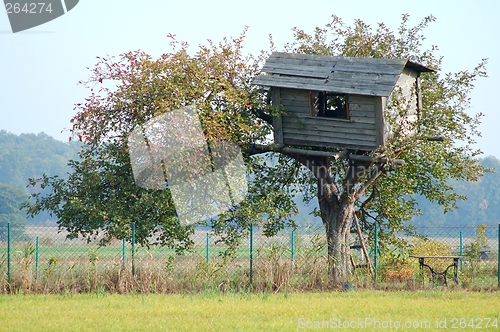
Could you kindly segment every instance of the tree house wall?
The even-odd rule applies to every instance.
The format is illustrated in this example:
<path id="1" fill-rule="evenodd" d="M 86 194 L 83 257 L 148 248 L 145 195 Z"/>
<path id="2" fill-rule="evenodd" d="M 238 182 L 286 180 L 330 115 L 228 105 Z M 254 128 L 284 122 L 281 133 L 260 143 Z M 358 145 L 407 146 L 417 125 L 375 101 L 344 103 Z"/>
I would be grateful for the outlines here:
<path id="1" fill-rule="evenodd" d="M 271 91 L 273 103 L 280 102 L 287 113 L 274 119 L 275 125 L 275 142 L 279 144 L 325 148 L 343 148 L 368 151 L 376 149 L 378 145 L 383 143 L 383 137 L 382 97 L 367 96 L 348 94 L 348 106 L 350 115 L 350 119 L 342 119 L 313 116 L 310 111 L 311 105 L 309 90 L 282 88 L 272 88 Z"/>

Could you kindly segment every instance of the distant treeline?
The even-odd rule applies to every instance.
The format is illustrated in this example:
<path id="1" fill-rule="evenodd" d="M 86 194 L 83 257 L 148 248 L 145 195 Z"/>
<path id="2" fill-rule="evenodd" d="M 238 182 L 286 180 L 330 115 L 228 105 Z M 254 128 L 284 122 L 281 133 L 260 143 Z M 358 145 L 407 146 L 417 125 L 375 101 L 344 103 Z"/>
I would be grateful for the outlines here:
<path id="1" fill-rule="evenodd" d="M 55 139 L 43 133 L 37 134 L 25 134 L 17 135 L 0 130 L 0 184 L 7 185 L 2 187 L 4 192 L 9 188 L 9 191 L 16 192 L 16 196 L 24 194 L 27 199 L 30 193 L 27 188 L 29 182 L 29 178 L 39 178 L 44 174 L 65 177 L 70 169 L 67 164 L 70 159 L 77 159 L 80 148 L 80 143 L 72 142 L 65 143 Z M 47 214 L 42 214 L 34 220 L 29 220 L 37 223 L 45 221 L 51 217 Z"/>
<path id="2" fill-rule="evenodd" d="M 482 224 L 489 225 L 497 225 L 500 221 L 500 160 L 491 156 L 479 160 L 481 165 L 491 170 L 476 182 L 461 182 L 455 181 L 450 183 L 458 193 L 467 197 L 466 200 L 458 202 L 458 208 L 448 213 L 444 214 L 442 209 L 438 204 L 432 203 L 420 197 L 417 199 L 422 211 L 422 215 L 414 218 L 413 225 L 421 227 L 477 226 Z"/>

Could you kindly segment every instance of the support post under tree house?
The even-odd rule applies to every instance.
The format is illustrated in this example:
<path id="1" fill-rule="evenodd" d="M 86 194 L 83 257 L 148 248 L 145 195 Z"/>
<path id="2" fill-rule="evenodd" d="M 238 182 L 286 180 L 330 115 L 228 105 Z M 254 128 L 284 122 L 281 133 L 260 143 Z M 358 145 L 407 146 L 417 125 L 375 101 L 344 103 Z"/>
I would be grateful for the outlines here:
<path id="1" fill-rule="evenodd" d="M 406 121 L 413 121 L 419 118 L 422 113 L 420 83 L 420 73 L 434 71 L 424 66 L 404 59 L 365 58 L 295 54 L 275 52 L 267 60 L 260 75 L 254 80 L 255 84 L 268 87 L 271 101 L 274 106 L 282 105 L 284 113 L 273 118 L 275 144 L 279 147 L 293 146 L 317 149 L 339 148 L 358 151 L 373 151 L 385 144 L 392 134 L 392 129 L 388 120 L 394 110 L 388 107 L 394 96 L 403 97 L 406 103 Z"/>

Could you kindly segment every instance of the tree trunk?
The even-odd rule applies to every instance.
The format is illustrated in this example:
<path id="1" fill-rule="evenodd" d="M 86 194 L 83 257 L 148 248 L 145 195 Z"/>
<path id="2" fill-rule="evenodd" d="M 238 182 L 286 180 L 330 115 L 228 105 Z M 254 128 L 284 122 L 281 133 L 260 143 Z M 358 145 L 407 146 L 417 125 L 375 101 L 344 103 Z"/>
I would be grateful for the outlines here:
<path id="1" fill-rule="evenodd" d="M 340 287 L 348 283 L 352 272 L 352 268 L 350 260 L 350 246 L 349 239 L 354 201 L 349 199 L 341 198 L 338 201 L 335 197 L 319 196 L 319 203 L 323 225 L 325 226 L 328 249 L 328 270 L 329 280 L 332 285 L 336 287 Z M 322 188 L 325 189 L 319 180 L 318 183 L 318 189 Z M 324 190 L 318 190 L 318 193 L 324 192 Z"/>
<path id="2" fill-rule="evenodd" d="M 350 162 L 350 163 L 342 183 L 337 183 L 330 170 L 328 158 L 324 157 L 308 157 L 298 156 L 297 160 L 311 170 L 317 180 L 318 195 L 318 199 L 321 216 L 326 232 L 326 236 L 328 248 L 328 270 L 329 280 L 332 285 L 336 287 L 342 286 L 349 282 L 352 272 L 352 268 L 350 258 L 350 247 L 349 238 L 351 221 L 353 217 L 353 211 L 355 200 L 355 185 L 367 169 L 369 163 Z"/>

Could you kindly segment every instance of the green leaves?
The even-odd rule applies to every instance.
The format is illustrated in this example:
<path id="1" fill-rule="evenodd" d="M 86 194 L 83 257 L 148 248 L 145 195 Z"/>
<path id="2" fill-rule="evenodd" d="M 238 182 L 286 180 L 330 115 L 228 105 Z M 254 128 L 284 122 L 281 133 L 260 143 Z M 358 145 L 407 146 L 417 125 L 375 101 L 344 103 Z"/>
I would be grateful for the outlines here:
<path id="1" fill-rule="evenodd" d="M 32 216 L 44 211 L 49 211 L 57 217 L 59 226 L 70 232 L 70 237 L 83 237 L 90 241 L 99 235 L 105 234 L 105 241 L 115 238 L 130 238 L 130 222 L 136 222 L 138 242 L 144 245 L 161 244 L 183 250 L 191 245 L 190 235 L 193 231 L 192 227 L 180 227 L 170 190 L 150 190 L 137 187 L 132 173 L 127 140 L 133 129 L 160 115 L 184 106 L 193 105 L 198 111 L 204 136 L 209 146 L 222 146 L 226 141 L 245 148 L 258 141 L 264 141 L 271 131 L 270 124 L 259 117 L 267 108 L 265 97 L 261 90 L 252 85 L 253 78 L 261 65 L 261 59 L 242 54 L 244 32 L 239 38 L 226 39 L 217 44 L 209 41 L 207 45 L 201 45 L 193 56 L 187 51 L 188 45 L 172 38 L 172 51 L 154 59 L 142 51 L 127 52 L 119 57 L 99 57 L 88 81 L 81 83 L 91 90 L 89 96 L 83 103 L 76 104 L 77 115 L 72 119 L 72 135 L 85 144 L 80 153 L 81 160 L 70 162 L 72 172 L 67 180 L 46 176 L 31 183 L 52 188 L 49 195 L 33 195 L 33 204 L 25 208 Z M 248 224 L 274 218 L 284 218 L 288 221 L 294 207 L 283 188 L 275 190 L 262 190 L 260 182 L 255 182 L 248 201 L 232 208 L 229 212 L 212 221 L 199 221 L 212 224 L 217 232 L 231 234 L 222 238 L 227 242 L 235 245 Z M 181 158 L 175 164 L 179 172 L 184 172 L 191 165 L 186 158 Z"/>

